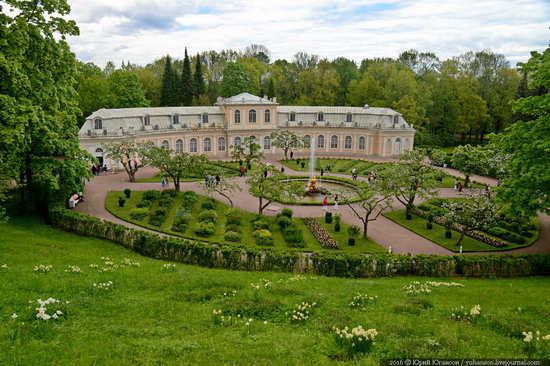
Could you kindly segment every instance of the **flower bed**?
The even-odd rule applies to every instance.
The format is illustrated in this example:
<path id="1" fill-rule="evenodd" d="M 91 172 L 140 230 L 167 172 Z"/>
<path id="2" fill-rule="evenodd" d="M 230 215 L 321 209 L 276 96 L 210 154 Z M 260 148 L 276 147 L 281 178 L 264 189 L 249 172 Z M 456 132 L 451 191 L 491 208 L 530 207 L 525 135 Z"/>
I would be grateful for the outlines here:
<path id="1" fill-rule="evenodd" d="M 304 223 L 316 238 L 320 244 L 323 248 L 335 249 L 339 249 L 339 245 L 336 241 L 331 235 L 323 226 L 319 224 L 315 218 L 303 218 Z"/>

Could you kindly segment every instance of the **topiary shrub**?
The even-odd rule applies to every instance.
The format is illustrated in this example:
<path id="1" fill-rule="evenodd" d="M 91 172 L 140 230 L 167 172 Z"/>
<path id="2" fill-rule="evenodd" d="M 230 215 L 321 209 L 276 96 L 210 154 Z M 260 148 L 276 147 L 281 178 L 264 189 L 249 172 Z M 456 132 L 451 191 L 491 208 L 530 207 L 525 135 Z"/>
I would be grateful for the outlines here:
<path id="1" fill-rule="evenodd" d="M 207 210 L 212 210 L 216 208 L 217 206 L 217 202 L 214 200 L 210 198 L 206 200 L 202 203 L 202 208 L 206 209 Z"/>
<path id="2" fill-rule="evenodd" d="M 142 200 L 136 204 L 136 207 L 139 208 L 143 208 L 151 206 L 152 202 L 153 201 L 147 200 Z"/>
<path id="3" fill-rule="evenodd" d="M 210 222 L 214 224 L 217 222 L 218 216 L 215 210 L 208 209 L 204 211 L 203 211 L 199 214 L 198 218 L 200 222 Z"/>
<path id="4" fill-rule="evenodd" d="M 123 197 L 119 197 L 118 199 L 118 203 L 119 207 L 122 207 L 120 208 L 124 207 L 124 205 L 126 201 Z"/>
<path id="5" fill-rule="evenodd" d="M 155 190 L 148 190 L 143 193 L 142 200 L 154 201 L 160 197 L 160 192 Z"/>
<path id="6" fill-rule="evenodd" d="M 185 232 L 188 226 L 192 219 L 192 216 L 190 212 L 185 209 L 180 209 L 177 213 L 172 226 L 172 230 L 178 232 Z"/>
<path id="7" fill-rule="evenodd" d="M 292 209 L 288 208 L 283 208 L 280 214 L 280 215 L 285 216 L 289 218 L 292 218 L 293 214 L 293 213 Z"/>
<path id="8" fill-rule="evenodd" d="M 231 208 L 226 211 L 226 221 L 227 225 L 240 225 L 242 222 L 242 213 L 239 209 Z"/>
<path id="9" fill-rule="evenodd" d="M 281 216 L 277 218 L 277 222 L 278 226 L 282 229 L 284 229 L 292 224 L 292 220 L 289 217 L 285 216 Z"/>
<path id="10" fill-rule="evenodd" d="M 127 188 L 125 189 L 123 190 L 125 191 L 123 191 L 126 197 L 126 198 L 130 198 L 132 190 L 131 192 L 131 189 Z"/>
<path id="11" fill-rule="evenodd" d="M 261 219 L 259 219 L 252 222 L 252 223 L 254 230 L 270 229 L 269 228 L 269 223 Z"/>
<path id="12" fill-rule="evenodd" d="M 301 168 L 304 168 L 305 167 L 305 163 L 306 162 L 302 161 L 300 163 Z"/>
<path id="13" fill-rule="evenodd" d="M 452 231 L 448 230 L 446 230 L 445 233 L 445 237 L 449 239 L 452 238 Z"/>
<path id="14" fill-rule="evenodd" d="M 348 238 L 348 245 L 350 246 L 354 246 L 356 242 L 356 239 L 354 238 L 350 238 L 352 237 Z"/>
<path id="15" fill-rule="evenodd" d="M 149 209 L 147 208 L 137 208 L 130 211 L 130 216 L 132 219 L 141 221 L 142 220 L 148 215 L 149 211 Z"/>
<path id="16" fill-rule="evenodd" d="M 160 207 L 151 212 L 150 213 L 149 224 L 160 227 L 164 221 L 167 213 L 168 209 L 167 207 Z"/>
<path id="17" fill-rule="evenodd" d="M 333 216 L 331 212 L 326 212 L 324 217 L 325 223 L 330 223 L 328 224 L 332 223 L 333 219 Z"/>
<path id="18" fill-rule="evenodd" d="M 239 233 L 243 232 L 242 231 L 241 226 L 236 224 L 226 224 L 225 229 L 225 231 L 233 231 Z"/>
<path id="19" fill-rule="evenodd" d="M 213 222 L 198 222 L 194 227 L 194 231 L 197 236 L 206 237 L 208 237 L 214 234 L 216 228 Z"/>
<path id="20" fill-rule="evenodd" d="M 162 198 L 166 198 L 168 197 L 172 198 L 176 197 L 177 193 L 174 189 L 169 189 L 161 192 L 161 196 Z"/>
<path id="21" fill-rule="evenodd" d="M 335 226 L 334 228 L 335 232 L 340 232 L 341 228 L 341 224 L 338 222 L 337 223 L 336 221 Z"/>
<path id="22" fill-rule="evenodd" d="M 240 242 L 241 240 L 241 235 L 239 232 L 231 231 L 226 231 L 224 235 L 224 239 L 227 241 L 234 242 Z"/>
<path id="23" fill-rule="evenodd" d="M 283 237 L 287 243 L 289 247 L 301 248 L 305 247 L 305 243 L 303 238 L 303 234 L 301 230 L 295 225 L 291 225 L 289 226 L 283 230 Z"/>
<path id="24" fill-rule="evenodd" d="M 271 231 L 270 231 L 266 229 L 259 229 L 261 230 L 256 230 L 253 234 L 256 240 L 256 244 L 262 246 L 269 246 L 273 245 L 273 240 Z"/>

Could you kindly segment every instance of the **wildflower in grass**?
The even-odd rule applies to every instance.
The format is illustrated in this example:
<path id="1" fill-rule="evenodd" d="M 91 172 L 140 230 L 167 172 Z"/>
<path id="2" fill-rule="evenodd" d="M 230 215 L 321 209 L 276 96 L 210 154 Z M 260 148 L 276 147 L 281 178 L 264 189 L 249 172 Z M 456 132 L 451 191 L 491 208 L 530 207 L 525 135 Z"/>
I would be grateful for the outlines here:
<path id="1" fill-rule="evenodd" d="M 430 286 L 426 284 L 422 284 L 418 281 L 414 281 L 409 284 L 404 286 L 403 288 L 407 294 L 411 295 L 426 294 L 430 294 L 431 290 Z"/>
<path id="2" fill-rule="evenodd" d="M 350 301 L 347 305 L 351 308 L 362 308 L 362 310 L 365 310 L 365 306 L 376 303 L 378 297 L 376 295 L 374 296 L 369 296 L 366 294 L 357 293 Z"/>
<path id="3" fill-rule="evenodd" d="M 462 306 L 452 309 L 451 314 L 451 319 L 458 321 L 466 321 L 471 323 L 476 322 L 477 318 L 481 316 L 481 305 L 475 305 L 468 311 Z"/>
<path id="4" fill-rule="evenodd" d="M 121 260 L 122 266 L 127 266 L 140 267 L 140 263 L 138 262 L 136 262 L 128 258 L 123 258 L 122 262 Z"/>
<path id="5" fill-rule="evenodd" d="M 291 322 L 296 324 L 305 323 L 310 317 L 312 315 L 313 309 L 316 305 L 315 302 L 311 304 L 307 302 L 302 302 L 301 304 L 297 304 L 295 309 L 289 314 L 287 314 Z"/>
<path id="6" fill-rule="evenodd" d="M 51 271 L 53 268 L 53 266 L 51 265 L 44 265 L 40 264 L 42 265 L 35 266 L 33 270 L 35 272 L 47 273 Z"/>
<path id="7" fill-rule="evenodd" d="M 536 332 L 528 331 L 521 332 L 524 337 L 523 341 L 525 345 L 525 349 L 530 356 L 547 356 L 550 351 L 550 334 L 544 335 L 538 330 Z"/>
<path id="8" fill-rule="evenodd" d="M 99 268 L 99 265 L 95 264 L 90 264 L 90 266 L 89 264 L 90 268 L 96 269 Z"/>
<path id="9" fill-rule="evenodd" d="M 6 263 L 1 265 L 0 266 L 0 270 L 8 270 L 9 268 L 9 267 Z"/>
<path id="10" fill-rule="evenodd" d="M 428 339 L 427 342 L 430 347 L 436 348 L 440 346 L 440 343 L 436 340 Z"/>
<path id="11" fill-rule="evenodd" d="M 113 282 L 111 281 L 107 281 L 109 282 L 97 283 L 93 283 L 93 287 L 101 291 L 111 291 L 113 287 Z"/>
<path id="12" fill-rule="evenodd" d="M 65 272 L 70 273 L 81 273 L 81 270 L 79 266 L 74 266 L 70 265 L 69 264 L 68 269 L 65 270 Z"/>
<path id="13" fill-rule="evenodd" d="M 51 319 L 58 320 L 62 315 L 63 317 L 63 312 L 59 308 L 63 303 L 59 300 L 51 297 L 46 300 L 39 299 L 37 300 L 39 307 L 35 309 L 37 312 L 36 317 L 37 319 L 47 321 Z M 49 305 L 54 305 L 56 309 L 50 316 L 47 312 Z M 68 305 L 68 302 L 64 303 Z"/>
<path id="14" fill-rule="evenodd" d="M 11 316 L 12 319 L 16 319 L 18 317 L 16 313 L 13 313 Z"/>
<path id="15" fill-rule="evenodd" d="M 171 263 L 167 263 L 163 264 L 162 270 L 165 271 L 174 271 L 176 267 L 176 265 Z"/>
<path id="16" fill-rule="evenodd" d="M 237 291 L 233 290 L 232 291 L 224 292 L 222 296 L 224 300 L 225 299 L 229 299 L 235 297 L 237 293 Z"/>
<path id="17" fill-rule="evenodd" d="M 454 282 L 440 282 L 432 281 L 428 281 L 427 280 L 426 285 L 433 287 L 465 287 L 463 284 Z"/>
<path id="18" fill-rule="evenodd" d="M 378 334 L 377 329 L 365 329 L 360 325 L 350 330 L 348 327 L 341 329 L 333 327 L 336 344 L 345 350 L 349 356 L 354 356 L 358 354 L 367 354 L 375 343 L 375 339 Z"/>
<path id="19" fill-rule="evenodd" d="M 304 280 L 308 279 L 304 276 L 300 275 L 295 275 L 291 277 L 286 281 L 289 282 L 295 282 Z"/>
<path id="20" fill-rule="evenodd" d="M 268 288 L 272 286 L 272 282 L 266 279 L 260 279 L 258 283 L 251 283 L 251 287 L 256 290 L 259 290 L 263 288 Z"/>

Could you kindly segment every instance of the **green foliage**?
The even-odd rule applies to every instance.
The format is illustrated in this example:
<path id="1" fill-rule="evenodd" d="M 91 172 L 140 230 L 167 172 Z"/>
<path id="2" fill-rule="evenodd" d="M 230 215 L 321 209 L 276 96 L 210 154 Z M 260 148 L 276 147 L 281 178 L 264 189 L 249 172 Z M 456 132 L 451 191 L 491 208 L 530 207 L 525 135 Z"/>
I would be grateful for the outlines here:
<path id="1" fill-rule="evenodd" d="M 118 201 L 119 207 L 124 207 L 124 205 L 126 201 L 123 197 L 119 197 Z"/>
<path id="2" fill-rule="evenodd" d="M 139 169 L 141 167 L 148 164 L 148 159 L 146 155 L 146 150 L 150 147 L 152 143 L 147 143 L 137 144 L 131 141 L 124 141 L 120 142 L 112 142 L 103 146 L 105 157 L 109 158 L 123 165 L 125 170 L 128 175 L 130 183 L 135 181 L 135 174 Z M 141 165 L 138 165 L 135 159 L 136 156 L 140 156 Z"/>
<path id="3" fill-rule="evenodd" d="M 284 229 L 292 224 L 292 219 L 286 216 L 281 216 L 277 218 L 277 222 L 278 226 L 282 229 Z"/>
<path id="4" fill-rule="evenodd" d="M 210 222 L 214 224 L 216 224 L 217 220 L 218 220 L 218 216 L 215 210 L 213 210 L 207 209 L 209 210 L 202 211 L 199 215 L 198 217 L 200 222 Z"/>
<path id="5" fill-rule="evenodd" d="M 360 235 L 361 230 L 359 226 L 355 225 L 350 225 L 348 228 L 348 234 L 351 238 L 355 238 Z"/>
<path id="6" fill-rule="evenodd" d="M 241 237 L 242 237 L 240 233 L 235 231 L 226 231 L 224 235 L 224 239 L 228 241 L 237 243 L 241 241 Z"/>
<path id="7" fill-rule="evenodd" d="M 215 224 L 209 221 L 203 221 L 205 222 L 200 222 L 195 225 L 193 229 L 194 229 L 195 234 L 202 237 L 208 237 L 212 235 L 216 230 Z"/>
<path id="8" fill-rule="evenodd" d="M 257 219 L 252 222 L 252 225 L 254 229 L 254 230 L 269 229 L 269 223 L 261 219 Z"/>
<path id="9" fill-rule="evenodd" d="M 301 148 L 305 146 L 304 140 L 296 135 L 295 133 L 289 130 L 279 130 L 271 133 L 270 138 L 271 136 L 272 145 L 282 149 L 285 155 L 285 159 L 288 159 L 288 152 L 292 150 L 296 150 Z"/>
<path id="10" fill-rule="evenodd" d="M 215 200 L 210 198 L 206 200 L 201 204 L 202 208 L 208 210 L 212 210 L 216 208 L 217 206 L 217 204 Z"/>
<path id="11" fill-rule="evenodd" d="M 248 136 L 243 139 L 240 144 L 235 146 L 233 145 L 230 146 L 232 159 L 246 162 L 246 166 L 249 167 L 252 162 L 260 162 L 264 157 L 261 146 L 260 146 L 255 138 L 251 136 Z"/>
<path id="12" fill-rule="evenodd" d="M 288 208 L 286 207 L 282 209 L 281 214 L 283 216 L 285 216 L 289 218 L 292 218 L 293 214 L 293 212 L 291 208 Z"/>
<path id="13" fill-rule="evenodd" d="M 223 71 L 222 87 L 221 92 L 222 92 L 222 96 L 227 97 L 233 96 L 243 92 L 248 92 L 251 87 L 251 82 L 249 78 L 244 69 L 243 65 L 233 62 L 229 62 L 225 67 Z"/>
<path id="14" fill-rule="evenodd" d="M 457 147 L 453 152 L 451 160 L 452 167 L 458 170 L 466 176 L 464 187 L 468 187 L 469 177 L 474 174 L 484 175 L 487 174 L 487 169 L 489 161 L 489 157 L 487 154 L 487 150 L 482 147 L 474 147 L 470 145 L 463 145 Z"/>
<path id="15" fill-rule="evenodd" d="M 257 229 L 253 234 L 256 240 L 256 244 L 262 246 L 269 246 L 273 245 L 273 239 L 271 231 L 267 229 Z"/>
<path id="16" fill-rule="evenodd" d="M 334 228 L 334 229 L 336 232 L 340 232 L 341 228 L 341 226 L 340 222 L 336 222 Z"/>
<path id="17" fill-rule="evenodd" d="M 132 219 L 141 221 L 142 220 L 146 217 L 147 217 L 149 213 L 149 209 L 147 208 L 137 208 L 130 211 L 130 216 Z"/>
<path id="18" fill-rule="evenodd" d="M 237 209 L 231 208 L 226 211 L 226 224 L 229 225 L 241 225 L 242 221 L 242 217 L 241 212 Z"/>
<path id="19" fill-rule="evenodd" d="M 326 212 L 324 218 L 325 222 L 328 223 L 332 223 L 333 219 L 333 216 L 331 212 Z"/>
<path id="20" fill-rule="evenodd" d="M 160 192 L 156 190 L 148 190 L 144 192 L 142 196 L 142 200 L 154 201 L 160 198 Z"/>
<path id="21" fill-rule="evenodd" d="M 177 211 L 172 227 L 172 230 L 178 232 L 182 233 L 185 232 L 188 226 L 192 219 L 192 216 L 188 208 L 183 208 Z"/>
<path id="22" fill-rule="evenodd" d="M 171 58 L 168 54 L 165 59 L 165 64 L 162 79 L 161 91 L 160 98 L 160 106 L 178 106 L 178 80 L 177 75 L 175 71 L 172 66 L 172 62 Z"/>
<path id="23" fill-rule="evenodd" d="M 126 197 L 126 198 L 130 198 L 132 190 L 131 192 L 131 189 L 127 188 L 125 189 L 123 190 L 125 191 L 123 191 Z"/>
<path id="24" fill-rule="evenodd" d="M 182 69 L 180 82 L 179 89 L 179 101 L 178 101 L 180 105 L 189 106 L 192 104 L 194 92 L 193 87 L 193 81 L 190 62 L 187 51 L 187 48 L 185 48 L 184 59 L 182 65 Z"/>
<path id="25" fill-rule="evenodd" d="M 291 225 L 286 227 L 283 231 L 283 237 L 287 243 L 289 247 L 300 248 L 306 247 L 305 246 L 305 242 L 303 238 L 303 234 L 301 230 L 295 225 Z"/>
<path id="26" fill-rule="evenodd" d="M 168 208 L 166 206 L 162 206 L 155 209 L 150 209 L 149 218 L 149 224 L 159 227 L 164 223 L 166 216 L 168 212 Z"/>

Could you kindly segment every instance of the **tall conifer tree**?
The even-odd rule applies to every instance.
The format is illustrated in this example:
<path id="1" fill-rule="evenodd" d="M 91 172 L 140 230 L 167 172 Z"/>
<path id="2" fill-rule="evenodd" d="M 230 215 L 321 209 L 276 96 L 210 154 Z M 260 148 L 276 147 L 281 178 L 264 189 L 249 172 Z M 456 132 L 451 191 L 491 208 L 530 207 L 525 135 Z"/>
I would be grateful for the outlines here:
<path id="1" fill-rule="evenodd" d="M 177 101 L 176 76 L 174 71 L 172 67 L 172 63 L 171 59 L 169 55 L 166 56 L 166 61 L 162 80 L 160 102 L 160 106 L 175 106 L 178 104 Z"/>
<path id="2" fill-rule="evenodd" d="M 193 76 L 194 85 L 193 86 L 193 93 L 195 97 L 195 98 L 199 98 L 205 91 L 205 84 L 204 77 L 202 71 L 202 64 L 201 59 L 199 54 L 197 54 L 196 57 L 195 72 Z"/>
<path id="3" fill-rule="evenodd" d="M 189 106 L 192 104 L 193 94 L 193 82 L 191 70 L 190 61 L 188 55 L 186 47 L 185 49 L 185 53 L 182 70 L 180 85 L 180 104 L 185 106 Z"/>

